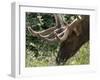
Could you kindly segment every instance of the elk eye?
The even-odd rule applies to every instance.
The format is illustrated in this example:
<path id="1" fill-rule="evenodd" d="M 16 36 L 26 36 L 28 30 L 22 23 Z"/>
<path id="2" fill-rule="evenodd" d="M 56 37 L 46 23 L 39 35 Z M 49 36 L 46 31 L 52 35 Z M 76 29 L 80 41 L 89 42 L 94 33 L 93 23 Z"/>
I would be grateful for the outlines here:
<path id="1" fill-rule="evenodd" d="M 76 32 L 74 31 L 72 31 L 72 35 L 76 36 Z"/>

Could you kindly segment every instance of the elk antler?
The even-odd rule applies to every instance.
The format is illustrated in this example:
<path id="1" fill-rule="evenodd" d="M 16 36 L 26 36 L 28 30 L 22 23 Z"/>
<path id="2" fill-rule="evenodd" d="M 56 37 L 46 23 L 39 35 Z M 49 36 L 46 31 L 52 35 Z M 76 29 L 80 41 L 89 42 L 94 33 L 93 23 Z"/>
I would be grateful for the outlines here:
<path id="1" fill-rule="evenodd" d="M 57 14 L 54 14 L 54 16 L 56 24 L 55 26 L 45 30 L 37 32 L 31 29 L 31 27 L 28 27 L 29 32 L 32 33 L 33 36 L 37 36 L 38 38 L 39 34 L 43 35 L 47 35 L 49 33 L 53 31 L 57 28 L 61 27 L 60 24 L 61 26 L 61 21 L 58 20 L 60 20 L 57 16 Z"/>
<path id="2" fill-rule="evenodd" d="M 59 41 L 57 42 L 62 42 L 67 39 L 68 36 L 70 32 L 75 25 L 77 25 L 77 21 L 78 23 L 77 18 L 70 24 L 66 26 L 63 22 L 61 18 L 61 15 L 57 14 L 59 15 L 55 14 L 54 13 L 55 23 L 56 21 L 56 26 L 50 28 L 42 31 L 38 31 L 38 32 L 33 30 L 31 27 L 28 27 L 29 32 L 34 36 L 39 37 L 46 40 L 47 41 L 52 42 Z"/>

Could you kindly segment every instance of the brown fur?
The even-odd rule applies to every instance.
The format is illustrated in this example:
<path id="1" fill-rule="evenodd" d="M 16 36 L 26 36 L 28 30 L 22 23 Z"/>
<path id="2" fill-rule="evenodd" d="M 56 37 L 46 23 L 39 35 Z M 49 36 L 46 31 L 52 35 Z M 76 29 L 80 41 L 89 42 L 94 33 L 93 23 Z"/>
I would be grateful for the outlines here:
<path id="1" fill-rule="evenodd" d="M 61 44 L 58 54 L 56 59 L 56 63 L 59 65 L 60 64 L 65 64 L 66 61 L 74 55 L 75 55 L 75 54 L 83 44 L 87 42 L 89 39 L 89 16 L 87 15 L 85 15 L 83 20 L 78 23 L 77 25 L 73 25 L 74 27 L 75 28 L 71 29 L 70 34 L 69 34 L 67 39 L 63 42 Z"/>

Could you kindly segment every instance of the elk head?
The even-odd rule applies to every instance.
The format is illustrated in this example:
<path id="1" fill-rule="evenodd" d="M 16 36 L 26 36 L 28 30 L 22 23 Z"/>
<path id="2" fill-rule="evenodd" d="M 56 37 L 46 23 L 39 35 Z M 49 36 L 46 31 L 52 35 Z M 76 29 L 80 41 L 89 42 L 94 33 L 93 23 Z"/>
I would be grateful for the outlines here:
<path id="1" fill-rule="evenodd" d="M 68 23 L 63 21 L 62 18 L 62 16 L 58 14 L 54 14 L 54 16 L 56 24 L 55 26 L 42 31 L 38 31 L 38 32 L 33 30 L 31 27 L 28 27 L 29 32 L 34 36 L 39 37 L 42 39 L 43 39 L 49 42 L 56 42 L 60 43 L 60 48 L 56 58 L 56 62 L 58 65 L 61 64 L 65 64 L 66 61 L 74 55 L 75 55 L 75 54 L 82 45 L 89 40 L 89 16 L 87 15 L 82 15 L 78 17 L 69 24 Z"/>

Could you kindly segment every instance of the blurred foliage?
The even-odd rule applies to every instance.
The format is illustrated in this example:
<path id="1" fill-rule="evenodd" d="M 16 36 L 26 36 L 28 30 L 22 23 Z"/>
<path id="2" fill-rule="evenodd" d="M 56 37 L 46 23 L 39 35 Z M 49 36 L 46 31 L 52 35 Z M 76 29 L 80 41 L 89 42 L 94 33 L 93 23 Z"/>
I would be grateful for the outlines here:
<path id="1" fill-rule="evenodd" d="M 49 43 L 37 37 L 33 37 L 28 31 L 27 27 L 30 26 L 31 26 L 33 30 L 38 31 L 44 30 L 50 27 L 51 27 L 55 26 L 55 22 L 53 14 L 40 13 L 36 13 L 26 12 L 26 51 L 25 66 L 28 67 L 46 66 L 51 66 L 56 65 L 55 61 L 59 48 L 60 47 L 58 43 Z M 81 47 L 80 49 L 75 56 L 74 56 L 66 62 L 67 65 L 74 64 L 88 64 L 89 62 L 89 43 L 85 43 L 87 44 L 83 45 L 82 49 Z M 69 23 L 74 20 L 77 16 L 78 15 L 67 15 L 63 14 L 64 18 L 64 20 L 68 22 Z"/>

